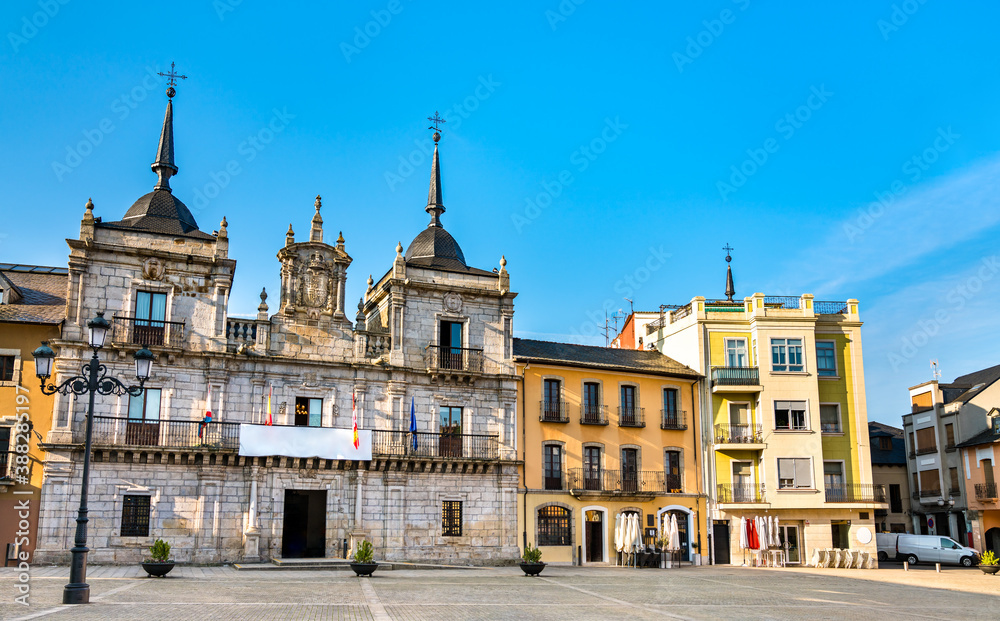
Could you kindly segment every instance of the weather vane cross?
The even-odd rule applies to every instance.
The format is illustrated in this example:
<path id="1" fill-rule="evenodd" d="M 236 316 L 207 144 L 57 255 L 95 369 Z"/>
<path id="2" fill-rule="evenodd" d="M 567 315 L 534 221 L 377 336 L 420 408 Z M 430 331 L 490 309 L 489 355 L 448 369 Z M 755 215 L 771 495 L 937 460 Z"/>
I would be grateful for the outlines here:
<path id="1" fill-rule="evenodd" d="M 170 72 L 166 73 L 162 72 L 158 72 L 158 75 L 168 78 L 167 85 L 168 83 L 167 95 L 172 98 L 175 93 L 174 87 L 177 85 L 176 78 L 187 79 L 187 76 L 176 73 L 175 68 L 175 63 L 172 61 Z"/>
<path id="2" fill-rule="evenodd" d="M 428 120 L 432 122 L 432 126 L 427 129 L 432 129 L 439 133 L 440 129 L 439 124 L 447 122 L 446 120 L 439 116 L 438 111 L 435 111 L 434 117 L 428 117 Z"/>
<path id="3" fill-rule="evenodd" d="M 727 242 L 727 245 L 723 248 L 727 253 L 727 262 L 731 260 L 730 252 L 735 248 L 730 247 L 730 246 Z"/>

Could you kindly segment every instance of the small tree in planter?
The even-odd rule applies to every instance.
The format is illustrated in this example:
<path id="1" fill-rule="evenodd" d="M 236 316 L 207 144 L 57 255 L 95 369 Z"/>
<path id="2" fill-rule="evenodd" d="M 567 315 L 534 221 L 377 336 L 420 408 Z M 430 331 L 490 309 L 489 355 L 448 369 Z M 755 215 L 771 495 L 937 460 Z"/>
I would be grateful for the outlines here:
<path id="1" fill-rule="evenodd" d="M 525 547 L 520 565 L 522 570 L 526 576 L 535 576 L 539 575 L 546 565 L 541 562 L 542 551 L 528 543 Z"/>
<path id="2" fill-rule="evenodd" d="M 374 562 L 373 555 L 373 546 L 368 540 L 362 540 L 358 545 L 352 558 L 351 567 L 357 576 L 371 576 L 378 566 L 378 563 Z"/>
<path id="3" fill-rule="evenodd" d="M 158 538 L 149 549 L 151 560 L 142 562 L 142 567 L 150 577 L 163 577 L 172 570 L 176 563 L 169 559 L 171 546 L 165 541 Z"/>
<path id="4" fill-rule="evenodd" d="M 983 573 L 995 575 L 1000 569 L 1000 563 L 999 563 L 996 555 L 991 551 L 987 551 L 980 556 L 979 566 Z"/>

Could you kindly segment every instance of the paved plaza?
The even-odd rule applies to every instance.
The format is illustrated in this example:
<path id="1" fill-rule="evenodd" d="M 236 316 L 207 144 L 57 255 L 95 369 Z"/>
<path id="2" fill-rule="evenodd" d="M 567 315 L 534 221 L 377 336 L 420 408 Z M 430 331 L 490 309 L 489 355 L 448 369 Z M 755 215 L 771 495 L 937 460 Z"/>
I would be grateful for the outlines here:
<path id="1" fill-rule="evenodd" d="M 525 578 L 517 567 L 480 569 L 398 570 L 379 572 L 371 579 L 358 579 L 350 571 L 321 570 L 279 571 L 237 571 L 229 567 L 178 567 L 165 579 L 147 579 L 138 567 L 90 567 L 91 605 L 61 606 L 61 595 L 69 570 L 64 567 L 37 568 L 31 572 L 31 608 L 13 603 L 17 575 L 14 569 L 0 569 L 0 618 L 63 621 L 82 619 L 159 621 L 264 619 L 271 620 L 322 620 L 330 619 L 415 621 L 556 619 L 577 621 L 595 619 L 819 619 L 860 621 L 897 619 L 996 620 L 1000 609 L 1000 577 L 987 576 L 976 570 L 919 568 L 907 572 L 895 567 L 880 570 L 760 569 L 729 567 L 688 567 L 671 570 L 560 567 L 548 566 L 541 578 Z"/>

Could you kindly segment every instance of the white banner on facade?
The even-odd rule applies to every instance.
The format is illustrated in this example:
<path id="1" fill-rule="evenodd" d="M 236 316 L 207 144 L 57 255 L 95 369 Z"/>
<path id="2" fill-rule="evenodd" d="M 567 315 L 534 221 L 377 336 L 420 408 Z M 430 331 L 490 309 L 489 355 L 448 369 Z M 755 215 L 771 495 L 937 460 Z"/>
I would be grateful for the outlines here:
<path id="1" fill-rule="evenodd" d="M 240 425 L 240 439 L 239 456 L 283 456 L 301 458 L 316 457 L 326 459 L 372 460 L 372 430 L 358 430 L 359 438 L 359 446 L 356 450 L 353 443 L 353 431 L 349 429 L 296 426 L 271 426 L 245 423 Z"/>

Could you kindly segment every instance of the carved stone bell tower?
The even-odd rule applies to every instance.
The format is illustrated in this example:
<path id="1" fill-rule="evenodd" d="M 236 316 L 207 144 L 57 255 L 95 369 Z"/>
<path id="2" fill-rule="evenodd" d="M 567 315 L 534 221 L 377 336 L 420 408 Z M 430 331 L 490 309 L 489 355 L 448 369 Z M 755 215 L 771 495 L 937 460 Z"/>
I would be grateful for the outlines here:
<path id="1" fill-rule="evenodd" d="M 281 263 L 281 288 L 279 313 L 291 321 L 330 321 L 334 323 L 351 325 L 344 311 L 345 290 L 347 270 L 352 261 L 351 257 L 346 253 L 342 233 L 338 238 L 336 247 L 323 242 L 323 221 L 321 215 L 321 197 L 317 196 L 315 202 L 316 212 L 312 220 L 309 241 L 296 243 L 291 224 L 286 235 L 286 245 L 278 252 L 277 257 Z"/>

